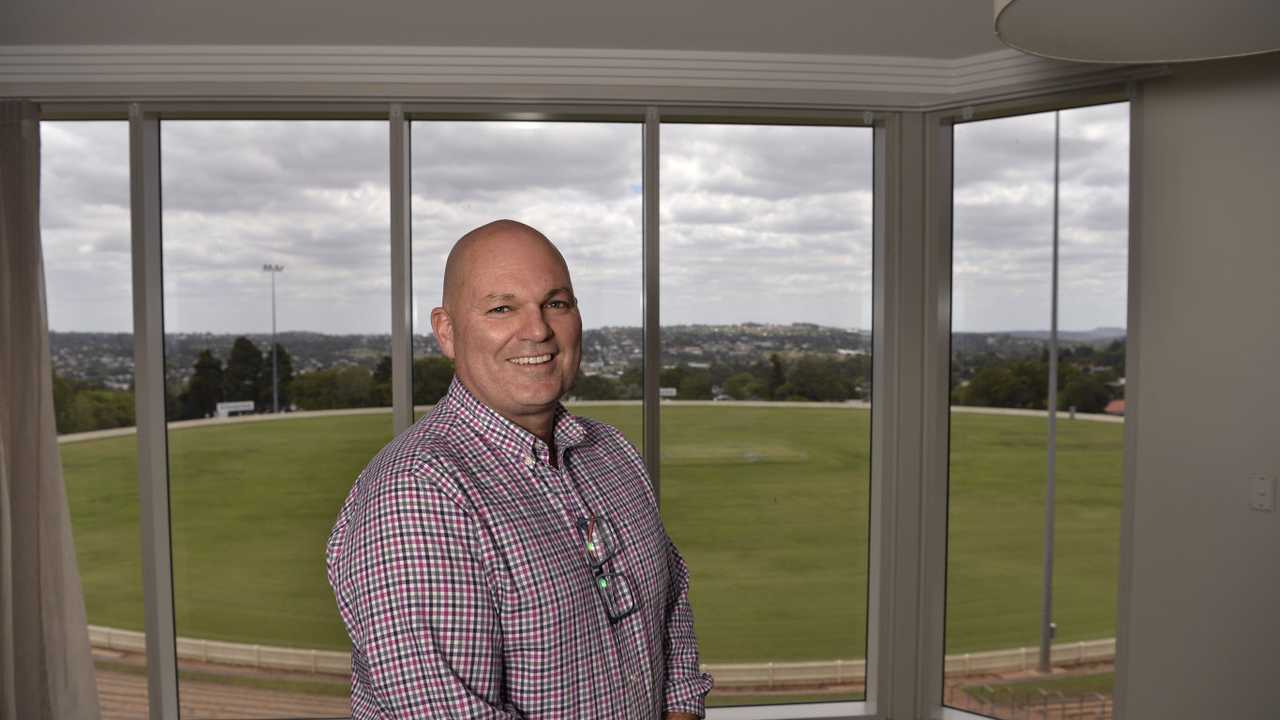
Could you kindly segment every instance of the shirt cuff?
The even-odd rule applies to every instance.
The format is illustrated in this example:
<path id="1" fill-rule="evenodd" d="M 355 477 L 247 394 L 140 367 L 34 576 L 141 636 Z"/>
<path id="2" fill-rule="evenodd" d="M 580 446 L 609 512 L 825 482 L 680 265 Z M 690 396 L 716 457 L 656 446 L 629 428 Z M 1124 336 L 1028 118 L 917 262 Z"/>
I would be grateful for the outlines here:
<path id="1" fill-rule="evenodd" d="M 685 678 L 668 686 L 664 703 L 664 713 L 672 712 L 693 714 L 700 718 L 705 717 L 705 697 L 713 687 L 713 679 L 710 674 L 702 672 L 690 677 Z"/>

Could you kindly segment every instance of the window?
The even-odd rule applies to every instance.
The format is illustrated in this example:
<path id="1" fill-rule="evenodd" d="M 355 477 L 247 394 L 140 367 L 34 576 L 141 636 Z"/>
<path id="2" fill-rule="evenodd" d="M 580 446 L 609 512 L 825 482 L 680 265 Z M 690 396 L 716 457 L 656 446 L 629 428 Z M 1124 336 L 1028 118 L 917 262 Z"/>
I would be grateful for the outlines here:
<path id="1" fill-rule="evenodd" d="M 184 718 L 336 716 L 348 713 L 349 643 L 324 572 L 323 547 L 344 497 L 361 468 L 392 436 L 388 374 L 381 375 L 389 352 L 388 139 L 385 122 L 167 121 L 161 123 L 165 337 L 170 396 L 169 469 L 175 617 L 180 668 L 179 693 Z"/>
<path id="2" fill-rule="evenodd" d="M 1000 717 L 1020 717 L 1029 707 L 1090 717 L 1110 716 L 1122 487 L 1124 350 L 1127 270 L 1128 106 L 1119 104 L 1060 111 L 1060 130 L 1055 130 L 1055 112 L 961 124 L 955 127 L 952 378 L 946 629 L 946 703 Z M 1046 567 L 1051 567 L 1052 679 L 1029 673 L 1039 667 Z M 1055 132 L 1059 137 L 1057 310 L 1056 363 L 1051 362 L 1054 262 Z M 1046 559 L 1047 481 L 1054 476 L 1052 555 Z M 1049 430 L 1050 376 L 1056 373 L 1057 418 Z"/>
<path id="3" fill-rule="evenodd" d="M 688 563 L 703 660 L 718 678 L 712 705 L 774 705 L 864 698 L 868 653 L 899 633 L 868 613 L 871 560 L 902 561 L 891 541 L 921 527 L 902 502 L 871 559 L 872 148 L 894 134 L 869 127 L 666 123 L 660 132 L 660 264 L 644 268 L 642 126 L 637 122 L 562 121 L 414 120 L 411 126 L 412 327 L 414 404 L 425 413 L 453 374 L 430 337 L 429 310 L 439 303 L 444 256 L 461 233 L 500 216 L 543 229 L 567 255 L 585 320 L 583 370 L 569 407 L 619 426 L 637 446 L 657 445 L 663 519 Z M 174 603 L 183 717 L 328 717 L 347 713 L 349 646 L 324 575 L 322 547 L 357 471 L 392 437 L 389 155 L 387 121 L 165 121 L 162 130 L 164 293 L 143 300 L 164 312 Z M 1013 647 L 1033 665 L 1039 638 L 1048 444 L 1046 422 L 1052 270 L 1053 114 L 1014 117 L 956 125 L 947 573 L 882 573 L 876 598 L 894 605 L 909 593 L 946 594 L 944 705 L 1005 717 L 1022 712 L 1026 695 L 1096 715 L 1107 711 L 1106 641 L 1114 635 L 1122 421 L 1124 362 L 1127 106 L 1109 105 L 1061 112 L 1059 308 L 1053 621 L 1066 652 L 1101 653 L 1101 666 L 1072 666 L 1064 682 L 993 677 L 990 663 Z M 109 392 L 127 393 L 131 369 L 126 123 L 45 123 L 43 208 L 53 344 L 60 376 L 91 372 L 102 387 L 59 387 L 59 418 L 111 417 Z M 134 438 L 110 437 L 62 446 L 90 622 L 138 634 L 142 629 L 137 487 Z M 146 705 L 142 653 L 99 650 L 99 678 L 130 679 L 132 699 L 107 713 L 140 716 Z M 645 357 L 641 322 L 645 272 L 660 291 L 660 355 Z M 643 437 L 642 365 L 658 365 L 660 438 Z M 882 693 L 875 705 L 839 704 L 803 712 L 898 713 Z M 934 634 L 920 646 L 890 648 L 898 661 L 925 668 Z M 930 276 L 904 262 L 893 282 L 926 283 Z M 770 707 L 728 714 L 792 718 L 794 709 Z M 912 323 L 887 310 L 886 338 Z M 152 662 L 150 682 L 172 684 Z M 883 171 L 918 179 L 907 166 Z"/>
<path id="4" fill-rule="evenodd" d="M 146 717 L 147 685 L 139 527 L 136 443 L 131 431 L 134 424 L 132 306 L 130 275 L 130 234 L 128 128 L 125 122 L 41 122 L 41 221 L 56 414 L 61 460 L 100 693 L 120 698 L 125 718 Z"/>
<path id="5" fill-rule="evenodd" d="M 868 128 L 671 124 L 661 127 L 661 500 L 665 523 L 691 569 L 693 606 L 703 659 L 718 680 L 709 702 L 734 705 L 862 698 L 864 692 L 870 463 L 872 132 Z"/>

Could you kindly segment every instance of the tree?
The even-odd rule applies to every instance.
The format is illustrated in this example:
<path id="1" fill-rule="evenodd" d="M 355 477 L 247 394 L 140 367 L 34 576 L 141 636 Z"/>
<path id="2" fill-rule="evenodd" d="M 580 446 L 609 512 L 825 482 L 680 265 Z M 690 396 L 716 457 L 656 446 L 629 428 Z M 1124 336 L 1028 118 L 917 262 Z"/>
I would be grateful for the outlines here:
<path id="1" fill-rule="evenodd" d="M 64 434 L 130 426 L 134 424 L 134 397 L 131 391 L 92 386 L 84 382 L 62 378 L 55 371 L 52 375 L 56 430 L 60 434 Z"/>
<path id="2" fill-rule="evenodd" d="M 795 362 L 788 377 L 788 383 L 793 393 L 811 401 L 832 401 L 849 399 L 853 394 L 853 384 L 850 378 L 844 376 L 845 367 L 835 358 L 815 355 L 805 355 Z"/>
<path id="3" fill-rule="evenodd" d="M 217 403 L 223 400 L 224 375 L 222 361 L 213 355 L 209 349 L 202 350 L 193 365 L 194 372 L 187 386 L 187 390 L 180 397 L 183 407 L 182 418 L 201 418 L 211 416 L 216 410 Z"/>
<path id="4" fill-rule="evenodd" d="M 693 368 L 684 365 L 663 369 L 659 375 L 659 387 L 676 387 L 678 400 L 712 399 L 712 391 L 711 375 L 709 369 L 703 368 Z"/>
<path id="5" fill-rule="evenodd" d="M 737 400 L 743 400 L 758 399 L 764 397 L 767 392 L 767 384 L 749 372 L 738 372 L 728 377 L 723 384 L 725 393 Z"/>
<path id="6" fill-rule="evenodd" d="M 376 407 L 385 407 L 393 405 L 392 390 L 392 364 L 390 355 L 383 355 L 372 373 L 371 380 L 372 381 L 370 403 Z"/>
<path id="7" fill-rule="evenodd" d="M 618 384 L 608 376 L 583 374 L 578 376 L 571 395 L 583 400 L 610 400 L 617 399 L 619 392 Z"/>
<path id="8" fill-rule="evenodd" d="M 278 383 L 278 402 L 281 409 L 288 409 L 290 402 L 289 387 L 294 375 L 292 355 L 278 342 L 275 346 L 276 358 L 276 379 Z M 259 392 L 257 399 L 257 406 L 264 409 L 272 407 L 273 397 L 273 370 L 271 353 L 268 351 L 262 355 L 262 365 L 261 372 L 257 385 Z"/>
<path id="9" fill-rule="evenodd" d="M 375 384 L 382 383 L 391 383 L 392 379 L 392 358 L 388 355 L 382 355 L 372 374 L 372 379 Z"/>
<path id="10" fill-rule="evenodd" d="M 371 402 L 372 377 L 370 372 L 364 368 L 352 364 L 339 367 L 299 374 L 293 381 L 293 392 L 294 402 L 301 408 L 309 410 L 367 407 Z"/>
<path id="11" fill-rule="evenodd" d="M 52 372 L 52 382 L 55 412 L 55 422 L 58 433 L 64 433 L 77 432 L 70 414 L 71 404 L 76 392 L 76 388 L 73 383 Z"/>
<path id="12" fill-rule="evenodd" d="M 769 358 L 769 373 L 766 388 L 771 399 L 784 399 L 783 392 L 783 387 L 787 382 L 785 367 L 781 357 L 776 353 L 772 353 Z"/>
<path id="13" fill-rule="evenodd" d="M 1061 408 L 1075 407 L 1079 412 L 1096 413 L 1104 411 L 1111 398 L 1111 394 L 1103 379 L 1097 375 L 1089 373 L 1081 373 L 1067 382 L 1059 398 L 1059 404 Z"/>
<path id="14" fill-rule="evenodd" d="M 618 380 L 619 392 L 619 399 L 639 399 L 643 397 L 643 367 L 639 364 L 627 366 Z"/>
<path id="15" fill-rule="evenodd" d="M 447 392 L 454 374 L 454 362 L 445 356 L 429 356 L 415 359 L 413 369 L 413 404 L 418 405 L 436 404 Z"/>
<path id="16" fill-rule="evenodd" d="M 260 393 L 259 388 L 263 366 L 262 354 L 254 343 L 246 337 L 241 336 L 236 338 L 229 353 L 223 378 L 223 395 L 227 401 L 258 401 Z"/>
<path id="17" fill-rule="evenodd" d="M 1034 360 L 1011 362 L 1005 365 L 985 367 L 978 370 L 968 385 L 958 389 L 956 395 L 959 402 L 966 405 L 1037 409 L 1044 409 L 1046 404 L 1048 373 L 1046 363 Z"/>

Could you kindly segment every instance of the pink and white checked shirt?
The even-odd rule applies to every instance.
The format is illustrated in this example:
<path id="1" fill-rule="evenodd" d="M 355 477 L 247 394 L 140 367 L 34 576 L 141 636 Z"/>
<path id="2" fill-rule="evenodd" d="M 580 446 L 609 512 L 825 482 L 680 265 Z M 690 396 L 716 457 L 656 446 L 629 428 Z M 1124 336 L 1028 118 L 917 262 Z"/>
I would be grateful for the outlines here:
<path id="1" fill-rule="evenodd" d="M 359 475 L 342 508 L 327 545 L 328 578 L 353 645 L 352 708 L 353 718 L 482 718 L 654 720 L 668 710 L 702 715 L 711 677 L 701 672 L 688 597 L 686 566 L 664 530 L 641 457 L 615 428 L 558 410 L 553 428 L 559 468 L 551 466 L 547 444 L 482 404 L 456 379 L 434 411 L 384 448 Z M 622 541 L 609 569 L 627 573 L 641 604 L 639 610 L 612 625 L 595 584 L 576 519 L 592 515 L 608 517 Z"/>

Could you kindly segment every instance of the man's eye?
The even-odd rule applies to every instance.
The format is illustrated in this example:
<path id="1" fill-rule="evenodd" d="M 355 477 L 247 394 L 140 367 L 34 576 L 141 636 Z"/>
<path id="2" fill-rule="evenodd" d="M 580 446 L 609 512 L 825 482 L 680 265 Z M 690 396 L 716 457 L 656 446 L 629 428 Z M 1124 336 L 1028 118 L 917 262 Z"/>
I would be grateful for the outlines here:
<path id="1" fill-rule="evenodd" d="M 547 302 L 547 306 L 552 308 L 559 309 L 568 309 L 572 307 L 568 301 L 562 300 L 551 300 Z"/>
<path id="2" fill-rule="evenodd" d="M 503 314 L 511 312 L 512 308 L 508 305 L 503 305 L 492 308 L 487 312 L 490 314 Z"/>

